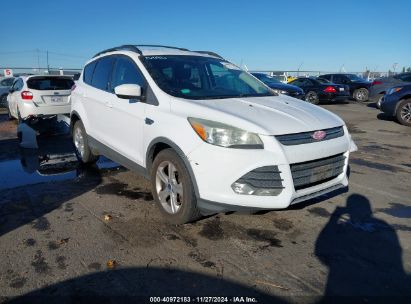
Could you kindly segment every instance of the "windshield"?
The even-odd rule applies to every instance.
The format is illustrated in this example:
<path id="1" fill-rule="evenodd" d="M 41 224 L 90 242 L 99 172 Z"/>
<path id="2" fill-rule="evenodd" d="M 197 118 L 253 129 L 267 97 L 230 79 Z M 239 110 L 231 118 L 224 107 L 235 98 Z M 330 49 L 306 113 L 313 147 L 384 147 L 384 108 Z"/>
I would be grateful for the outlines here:
<path id="1" fill-rule="evenodd" d="M 198 56 L 166 55 L 159 56 L 148 56 L 142 57 L 142 61 L 151 76 L 160 88 L 167 93 L 173 96 L 191 99 L 211 99 L 241 97 L 248 97 L 271 96 L 275 95 L 267 87 L 253 77 L 236 66 L 222 59 Z"/>
<path id="2" fill-rule="evenodd" d="M 346 78 L 347 77 L 352 81 L 363 81 L 365 80 L 361 78 L 354 74 L 346 74 Z"/>
<path id="3" fill-rule="evenodd" d="M 257 78 L 263 82 L 267 84 L 268 83 L 281 83 L 280 81 L 266 74 L 258 73 L 252 73 L 252 75 L 253 75 Z"/>

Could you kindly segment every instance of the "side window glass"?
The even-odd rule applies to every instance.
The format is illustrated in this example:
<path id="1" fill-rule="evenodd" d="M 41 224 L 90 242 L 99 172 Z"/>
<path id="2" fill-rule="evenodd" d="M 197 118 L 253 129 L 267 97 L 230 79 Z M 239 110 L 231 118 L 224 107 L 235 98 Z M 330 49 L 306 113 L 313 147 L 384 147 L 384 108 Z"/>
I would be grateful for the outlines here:
<path id="1" fill-rule="evenodd" d="M 96 61 L 94 61 L 85 66 L 83 76 L 83 81 L 88 84 L 91 85 L 93 73 L 96 65 Z"/>
<path id="2" fill-rule="evenodd" d="M 306 79 L 306 86 L 314 86 L 314 82 L 308 79 Z"/>
<path id="3" fill-rule="evenodd" d="M 104 57 L 98 60 L 92 77 L 91 85 L 96 88 L 106 91 L 108 91 L 108 85 L 109 81 L 112 71 L 114 61 L 114 57 L 112 56 L 107 56 L 109 57 Z"/>
<path id="4" fill-rule="evenodd" d="M 111 84 L 111 91 L 114 92 L 114 88 L 122 84 L 137 84 L 144 88 L 145 81 L 142 75 L 135 64 L 131 59 L 121 56 L 117 58 L 114 68 Z"/>
<path id="5" fill-rule="evenodd" d="M 411 82 L 411 75 L 406 75 L 402 77 L 402 81 L 407 82 Z"/>
<path id="6" fill-rule="evenodd" d="M 334 75 L 333 78 L 333 82 L 337 84 L 340 84 L 341 82 L 341 76 L 337 75 Z"/>

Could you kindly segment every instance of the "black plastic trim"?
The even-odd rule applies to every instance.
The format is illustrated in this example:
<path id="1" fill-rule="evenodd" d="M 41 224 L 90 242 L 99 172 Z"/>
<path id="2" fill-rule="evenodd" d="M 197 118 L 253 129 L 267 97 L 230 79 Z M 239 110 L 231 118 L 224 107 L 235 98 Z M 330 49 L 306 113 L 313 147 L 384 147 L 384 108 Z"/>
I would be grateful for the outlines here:
<path id="1" fill-rule="evenodd" d="M 154 149 L 156 144 L 165 144 L 169 146 L 177 152 L 177 153 L 183 161 L 189 173 L 194 189 L 196 196 L 198 199 L 200 198 L 199 191 L 197 183 L 195 179 L 195 176 L 190 163 L 187 157 L 180 147 L 172 141 L 169 139 L 165 137 L 157 137 L 151 141 L 148 147 L 146 155 L 146 169 L 148 173 L 150 175 L 153 158 Z"/>
<path id="2" fill-rule="evenodd" d="M 144 167 L 139 165 L 125 157 L 116 151 L 95 139 L 92 136 L 88 135 L 88 142 L 91 148 L 99 154 L 103 155 L 123 166 L 141 175 L 147 179 L 149 179 L 148 171 Z"/>

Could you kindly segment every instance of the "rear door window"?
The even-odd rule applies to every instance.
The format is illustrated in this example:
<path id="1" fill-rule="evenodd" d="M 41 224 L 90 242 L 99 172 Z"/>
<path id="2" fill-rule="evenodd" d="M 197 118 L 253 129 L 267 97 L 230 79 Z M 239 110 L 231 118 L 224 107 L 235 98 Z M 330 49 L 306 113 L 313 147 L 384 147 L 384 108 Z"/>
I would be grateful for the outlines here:
<path id="1" fill-rule="evenodd" d="M 31 78 L 27 80 L 27 85 L 29 89 L 40 90 L 70 90 L 74 84 L 73 80 L 68 78 L 61 78 L 41 77 L 34 77 L 36 78 Z"/>
<path id="2" fill-rule="evenodd" d="M 96 61 L 94 61 L 85 66 L 83 74 L 83 81 L 88 84 L 91 85 L 93 73 L 96 65 Z"/>
<path id="3" fill-rule="evenodd" d="M 109 80 L 111 77 L 112 70 L 115 57 L 111 56 L 107 56 L 102 58 L 98 60 L 93 74 L 92 79 L 91 85 L 96 88 L 106 91 L 108 91 L 109 85 Z"/>

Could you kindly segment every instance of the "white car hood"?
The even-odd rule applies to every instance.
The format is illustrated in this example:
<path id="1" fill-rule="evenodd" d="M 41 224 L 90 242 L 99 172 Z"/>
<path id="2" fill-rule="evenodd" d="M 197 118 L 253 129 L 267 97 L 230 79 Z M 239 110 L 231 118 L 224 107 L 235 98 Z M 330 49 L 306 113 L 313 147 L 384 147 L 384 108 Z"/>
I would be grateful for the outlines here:
<path id="1" fill-rule="evenodd" d="M 278 135 L 326 129 L 344 125 L 344 121 L 336 115 L 318 106 L 283 95 L 270 97 L 254 97 L 206 100 L 202 100 L 197 102 L 208 107 L 237 117 L 250 123 L 259 126 L 259 133 L 267 135 Z M 226 123 L 228 122 L 220 121 Z"/>

